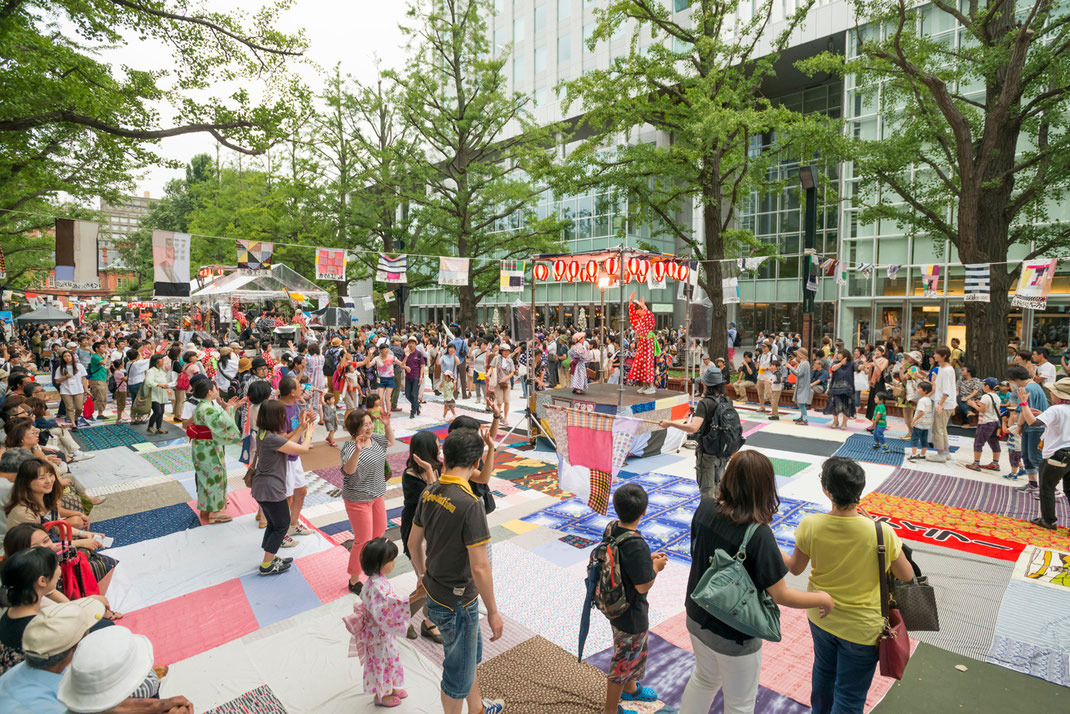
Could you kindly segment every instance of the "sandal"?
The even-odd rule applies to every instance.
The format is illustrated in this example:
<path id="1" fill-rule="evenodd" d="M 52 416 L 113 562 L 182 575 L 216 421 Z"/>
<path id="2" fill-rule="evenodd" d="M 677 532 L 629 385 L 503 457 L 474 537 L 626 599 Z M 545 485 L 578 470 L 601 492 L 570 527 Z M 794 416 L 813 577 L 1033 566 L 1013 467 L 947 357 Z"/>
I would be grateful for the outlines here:
<path id="1" fill-rule="evenodd" d="M 210 517 L 206 519 L 208 524 L 225 523 L 231 522 L 233 518 L 225 513 L 221 513 L 214 518 Z"/>
<path id="2" fill-rule="evenodd" d="M 377 706 L 390 708 L 399 706 L 401 703 L 400 698 L 392 694 L 382 697 L 376 697 L 375 702 Z"/>
<path id="3" fill-rule="evenodd" d="M 438 644 L 442 644 L 442 638 L 440 633 L 435 625 L 428 626 L 426 621 L 421 624 L 421 635 L 430 639 Z"/>

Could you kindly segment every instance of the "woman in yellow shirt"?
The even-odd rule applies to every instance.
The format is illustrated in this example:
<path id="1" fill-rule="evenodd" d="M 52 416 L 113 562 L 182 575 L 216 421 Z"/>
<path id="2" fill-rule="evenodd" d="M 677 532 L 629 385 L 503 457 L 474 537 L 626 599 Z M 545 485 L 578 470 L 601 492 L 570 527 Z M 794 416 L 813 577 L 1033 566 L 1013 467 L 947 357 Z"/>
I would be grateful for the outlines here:
<path id="1" fill-rule="evenodd" d="M 878 660 L 877 642 L 883 626 L 878 575 L 876 530 L 872 520 L 857 511 L 865 484 L 865 473 L 857 463 L 845 457 L 831 457 L 824 462 L 821 477 L 822 489 L 834 506 L 829 513 L 808 515 L 800 523 L 795 533 L 796 549 L 785 561 L 791 574 L 799 575 L 812 563 L 808 590 L 827 592 L 835 600 L 836 608 L 822 619 L 814 609 L 808 613 L 814 646 L 811 705 L 815 714 L 827 714 L 835 709 L 838 714 L 862 713 L 866 697 Z M 886 548 L 886 563 L 897 578 L 908 582 L 914 578 L 913 569 L 903 551 L 901 541 L 888 524 L 881 524 L 883 541 Z"/>

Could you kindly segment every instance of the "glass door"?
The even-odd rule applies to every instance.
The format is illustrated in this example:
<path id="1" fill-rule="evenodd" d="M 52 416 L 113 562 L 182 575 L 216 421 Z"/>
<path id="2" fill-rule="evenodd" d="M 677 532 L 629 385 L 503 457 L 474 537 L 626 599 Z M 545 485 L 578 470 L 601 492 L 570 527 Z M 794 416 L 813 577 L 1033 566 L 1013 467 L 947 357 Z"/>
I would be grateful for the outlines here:
<path id="1" fill-rule="evenodd" d="M 872 337 L 873 342 L 886 342 L 890 340 L 900 344 L 902 340 L 904 313 L 904 307 L 902 303 L 893 304 L 878 304 L 876 310 L 876 329 Z"/>

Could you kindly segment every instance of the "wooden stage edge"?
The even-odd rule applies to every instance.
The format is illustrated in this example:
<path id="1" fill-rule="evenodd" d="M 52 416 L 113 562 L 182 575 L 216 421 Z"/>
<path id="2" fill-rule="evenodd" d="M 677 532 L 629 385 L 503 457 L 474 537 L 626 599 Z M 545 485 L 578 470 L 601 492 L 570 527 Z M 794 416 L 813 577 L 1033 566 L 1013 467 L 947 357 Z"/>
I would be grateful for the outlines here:
<path id="1" fill-rule="evenodd" d="M 560 387 L 544 392 L 555 399 L 571 401 L 582 401 L 617 405 L 619 385 L 591 383 L 584 394 L 574 394 L 569 387 Z M 652 402 L 670 398 L 679 398 L 686 399 L 687 395 L 681 392 L 673 390 L 659 389 L 653 394 L 638 394 L 636 386 L 624 386 L 622 406 L 628 407 L 639 404 Z"/>

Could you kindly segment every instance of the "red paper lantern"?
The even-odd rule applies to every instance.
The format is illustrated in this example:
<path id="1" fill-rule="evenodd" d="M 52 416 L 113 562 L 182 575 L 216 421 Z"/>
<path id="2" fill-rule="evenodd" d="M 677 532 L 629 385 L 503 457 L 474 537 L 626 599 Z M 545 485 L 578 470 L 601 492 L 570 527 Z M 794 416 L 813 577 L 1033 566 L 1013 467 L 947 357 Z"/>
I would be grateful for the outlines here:
<path id="1" fill-rule="evenodd" d="M 658 260 L 653 262 L 652 269 L 654 281 L 659 283 L 665 280 L 667 273 L 666 262 Z"/>
<path id="2" fill-rule="evenodd" d="M 612 257 L 605 259 L 604 264 L 605 271 L 612 276 L 618 276 L 618 280 L 620 275 L 619 271 L 620 265 L 617 258 Z"/>
<path id="3" fill-rule="evenodd" d="M 674 261 L 667 261 L 665 265 L 666 265 L 666 272 L 668 277 L 674 280 L 678 279 L 678 264 Z"/>
<path id="4" fill-rule="evenodd" d="M 550 274 L 550 269 L 548 265 L 544 263 L 535 263 L 533 270 L 534 277 L 538 281 L 548 281 Z"/>
<path id="5" fill-rule="evenodd" d="M 596 282 L 598 271 L 598 262 L 592 259 L 586 262 L 584 274 L 584 280 L 591 283 Z"/>
<path id="6" fill-rule="evenodd" d="M 690 270 L 688 262 L 683 262 L 678 265 L 677 276 L 677 280 L 682 281 L 686 281 L 689 275 Z"/>
<path id="7" fill-rule="evenodd" d="M 553 277 L 555 281 L 559 281 L 563 280 L 566 274 L 566 262 L 563 260 L 555 260 L 553 266 Z"/>
<path id="8" fill-rule="evenodd" d="M 568 261 L 566 275 L 569 282 L 574 282 L 580 273 L 580 266 L 577 260 Z"/>
<path id="9" fill-rule="evenodd" d="M 646 260 L 641 260 L 635 273 L 638 282 L 646 282 L 650 269 L 650 263 Z"/>
<path id="10" fill-rule="evenodd" d="M 637 257 L 632 257 L 628 259 L 627 266 L 628 271 L 634 274 L 639 271 L 640 259 Z"/>

